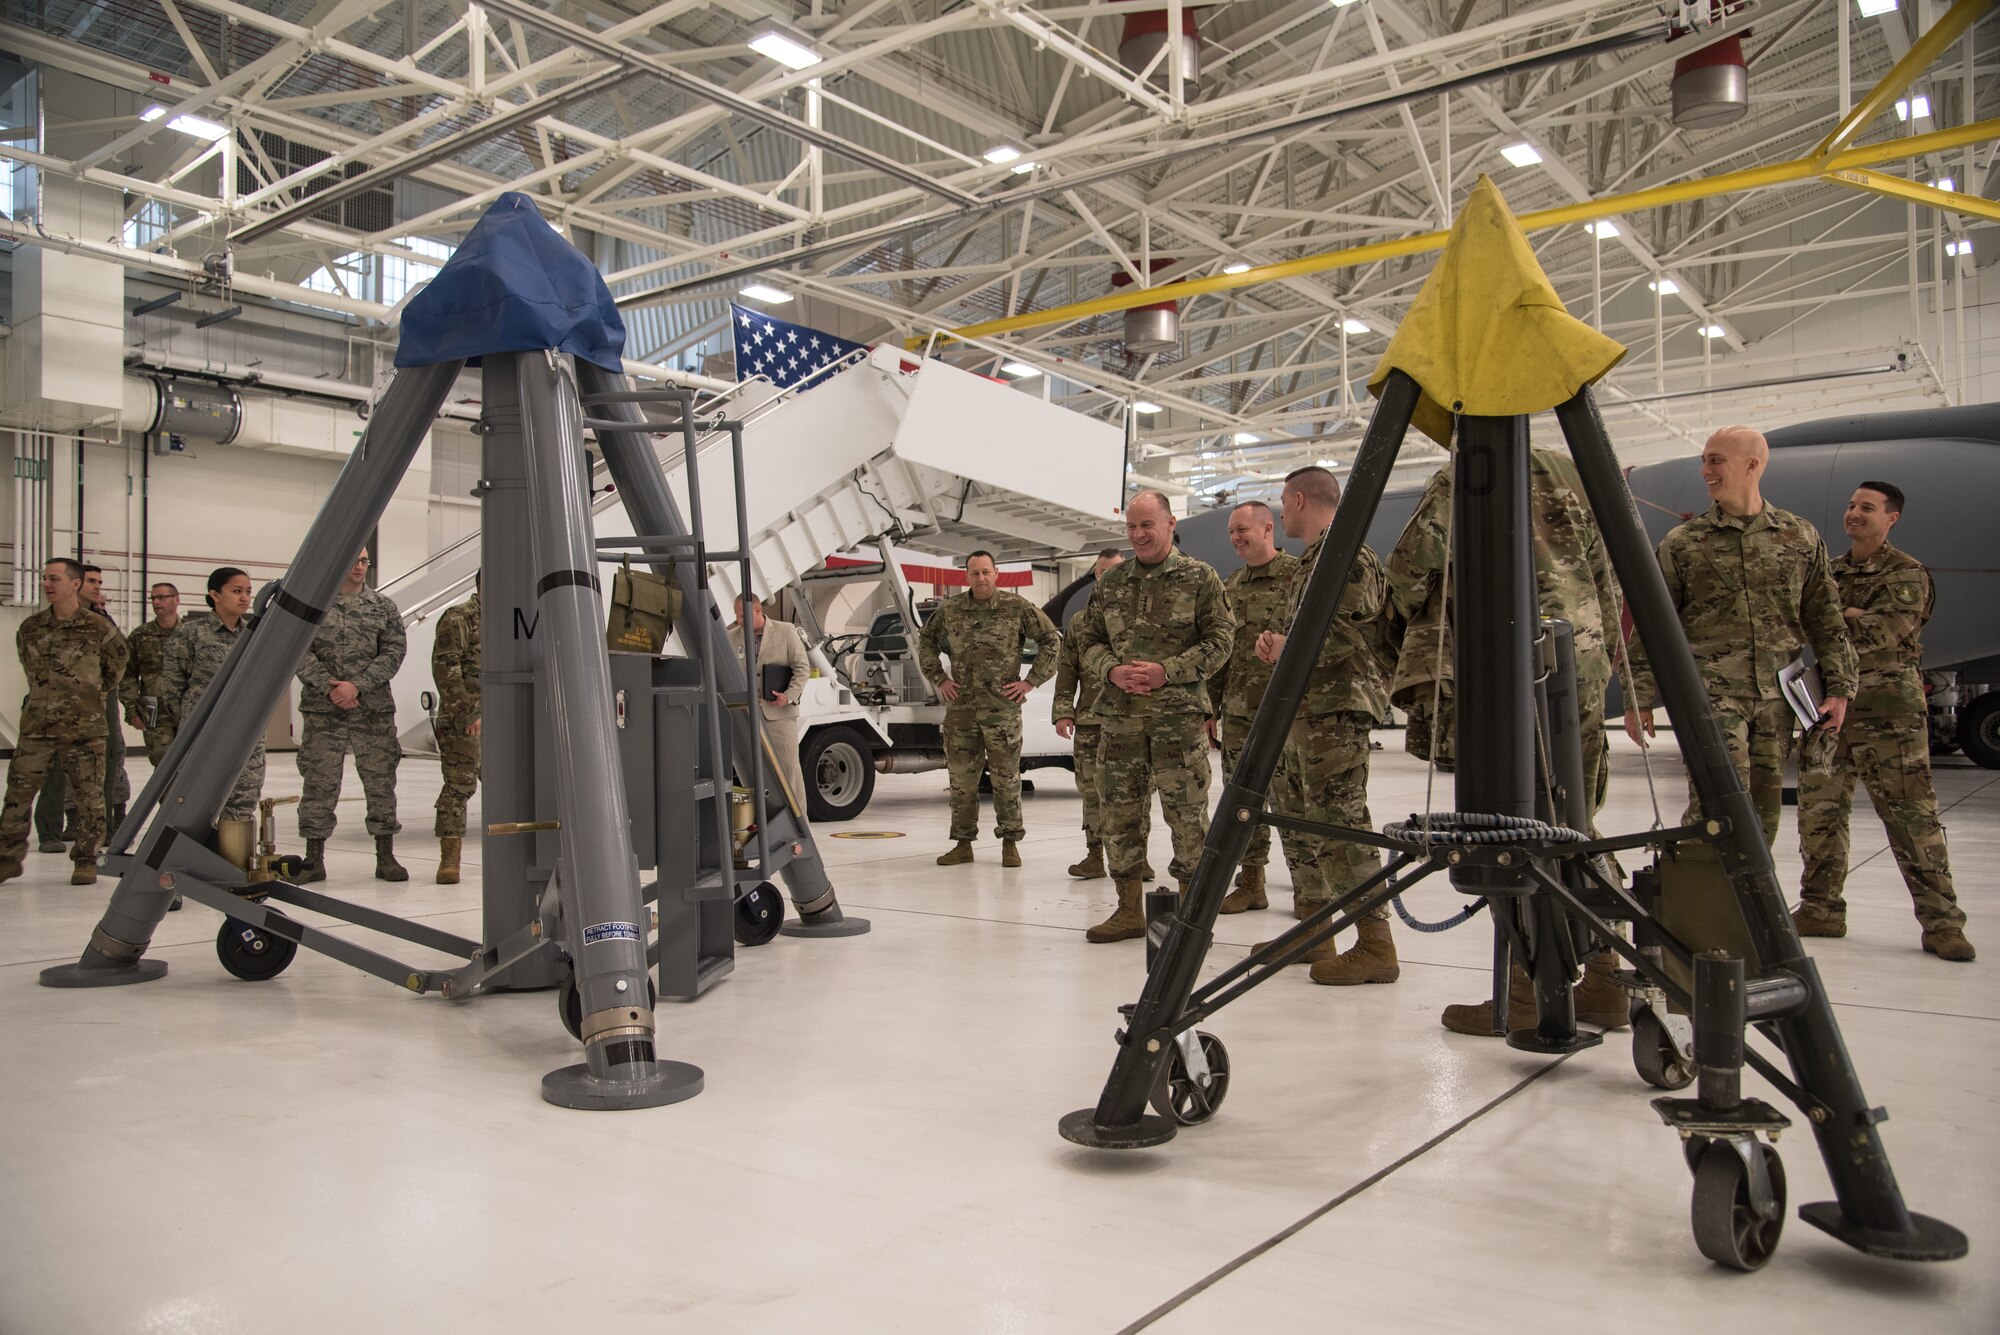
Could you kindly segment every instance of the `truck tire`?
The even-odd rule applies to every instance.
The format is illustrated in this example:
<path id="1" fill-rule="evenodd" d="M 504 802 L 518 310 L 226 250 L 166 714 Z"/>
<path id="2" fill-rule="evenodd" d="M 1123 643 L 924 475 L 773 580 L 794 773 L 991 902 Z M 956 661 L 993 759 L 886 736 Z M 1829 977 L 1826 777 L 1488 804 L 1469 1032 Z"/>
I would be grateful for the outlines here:
<path id="1" fill-rule="evenodd" d="M 1983 767 L 2000 769 L 2000 691 L 1991 691 L 1980 696 L 1960 711 L 1958 741 L 1965 754 Z"/>
<path id="2" fill-rule="evenodd" d="M 807 737 L 801 757 L 809 818 L 815 822 L 847 821 L 858 817 L 871 799 L 876 775 L 872 743 L 859 729 L 838 725 L 817 730 Z"/>

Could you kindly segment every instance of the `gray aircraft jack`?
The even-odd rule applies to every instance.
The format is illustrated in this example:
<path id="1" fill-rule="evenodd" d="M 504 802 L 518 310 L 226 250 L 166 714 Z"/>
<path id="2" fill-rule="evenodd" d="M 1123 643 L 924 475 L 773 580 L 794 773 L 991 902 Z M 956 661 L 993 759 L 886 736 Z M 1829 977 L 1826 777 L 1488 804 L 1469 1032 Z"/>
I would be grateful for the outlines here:
<path id="1" fill-rule="evenodd" d="M 119 882 L 79 961 L 42 971 L 47 987 L 95 987 L 154 981 L 168 968 L 145 952 L 177 894 L 226 915 L 218 950 L 239 978 L 274 978 L 304 946 L 411 990 L 462 1000 L 500 989 L 560 988 L 564 1022 L 582 1042 L 586 1059 L 543 1078 L 542 1097 L 563 1106 L 599 1109 L 659 1106 L 699 1094 L 702 1071 L 656 1054 L 648 898 L 660 908 L 660 996 L 692 997 L 727 970 L 728 921 L 740 896 L 755 895 L 767 921 L 777 880 L 791 892 L 798 936 L 854 936 L 869 924 L 843 915 L 810 833 L 769 768 L 746 665 L 732 646 L 703 574 L 707 560 L 743 560 L 743 553 L 711 552 L 682 519 L 653 455 L 652 434 L 680 434 L 693 461 L 696 423 L 685 392 L 634 389 L 619 371 L 624 329 L 600 274 L 544 222 L 526 195 L 503 194 L 405 314 L 398 367 L 284 579 L 259 592 L 254 627 L 225 661 L 101 859 Z M 481 942 L 278 880 L 252 885 L 215 847 L 215 818 L 335 596 L 465 364 L 478 357 L 482 368 L 483 804 L 488 819 Z M 670 768 L 695 780 L 653 795 L 680 808 L 649 827 L 679 836 L 687 857 L 634 847 L 626 784 L 631 748 L 651 738 L 620 738 L 624 715 L 603 633 L 584 432 L 591 431 L 641 535 L 618 543 L 681 583 L 682 686 L 702 695 L 679 736 L 694 753 Z M 409 966 L 285 911 L 300 908 L 468 961 L 450 970 Z M 753 797 L 753 839 L 732 834 L 730 771 Z M 641 885 L 642 858 L 663 869 L 652 885 Z M 733 433 L 739 509 L 742 480 L 740 433 Z M 642 414 L 648 402 L 670 408 L 660 420 Z"/>

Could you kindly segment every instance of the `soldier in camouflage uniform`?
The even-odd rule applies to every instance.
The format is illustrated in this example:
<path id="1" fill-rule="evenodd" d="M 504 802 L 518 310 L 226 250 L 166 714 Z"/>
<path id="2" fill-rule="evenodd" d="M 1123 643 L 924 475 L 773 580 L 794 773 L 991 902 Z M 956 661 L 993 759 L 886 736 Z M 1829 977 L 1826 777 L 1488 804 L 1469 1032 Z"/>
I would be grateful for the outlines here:
<path id="1" fill-rule="evenodd" d="M 105 807 L 106 833 L 111 833 L 123 822 L 130 796 L 129 777 L 125 769 L 126 741 L 122 730 L 120 700 L 115 694 L 105 700 L 106 717 L 104 778 L 100 799 Z M 74 837 L 76 811 L 75 796 L 68 787 L 61 768 L 51 771 L 35 807 L 34 822 L 43 852 L 61 852 L 61 840 Z M 85 563 L 83 569 L 82 604 L 115 628 L 115 619 L 109 614 L 101 566 Z"/>
<path id="2" fill-rule="evenodd" d="M 1300 567 L 1299 559 L 1275 547 L 1273 517 L 1269 505 L 1252 500 L 1232 509 L 1227 530 L 1233 547 L 1245 564 L 1224 580 L 1225 599 L 1235 625 L 1231 655 L 1208 681 L 1209 697 L 1219 717 L 1209 723 L 1210 738 L 1220 743 L 1225 771 L 1233 772 L 1271 675 L 1271 665 L 1257 657 L 1257 644 L 1263 632 L 1282 631 L 1290 624 L 1295 577 Z M 1233 889 L 1223 900 L 1219 912 L 1228 914 L 1268 908 L 1265 879 L 1271 839 L 1269 826 L 1255 825 Z M 1283 837 L 1297 881 L 1297 838 L 1288 831 Z M 1272 795 L 1280 798 L 1290 788 L 1285 776 L 1274 776 Z"/>
<path id="3" fill-rule="evenodd" d="M 1315 821 L 1352 828 L 1372 829 L 1367 803 L 1371 727 L 1387 708 L 1377 629 L 1385 594 L 1381 564 L 1365 545 L 1359 549 L 1328 633 L 1322 642 L 1286 742 L 1286 757 L 1277 777 L 1283 786 L 1279 807 Z M 1338 507 L 1340 490 L 1330 470 L 1311 465 L 1288 474 L 1282 495 L 1286 536 L 1307 541 L 1306 549 L 1290 580 L 1281 624 L 1292 624 Z M 1292 858 L 1296 917 L 1303 918 L 1358 887 L 1380 869 L 1376 850 L 1343 840 L 1301 835 Z M 1385 904 L 1357 922 L 1357 945 L 1340 953 L 1331 936 L 1295 961 L 1310 963 L 1313 982 L 1335 985 L 1396 982 L 1400 972 Z M 1275 664 L 1285 645 L 1285 630 L 1262 631 L 1255 650 L 1265 664 Z"/>
<path id="4" fill-rule="evenodd" d="M 436 729 L 441 765 L 442 786 L 436 805 L 436 833 L 440 841 L 440 860 L 435 880 L 440 884 L 459 883 L 462 842 L 466 832 L 466 807 L 479 782 L 481 767 L 481 599 L 477 589 L 470 600 L 447 610 L 438 621 L 432 655 L 432 671 L 438 694 Z"/>
<path id="5" fill-rule="evenodd" d="M 408 880 L 408 872 L 394 859 L 393 836 L 399 829 L 395 800 L 396 767 L 401 755 L 389 685 L 406 652 L 406 635 L 395 603 L 364 585 L 371 561 L 365 551 L 358 556 L 332 605 L 328 608 L 297 675 L 304 687 L 299 705 L 305 726 L 297 758 L 304 789 L 299 810 L 299 828 L 308 845 L 304 881 L 324 880 L 324 845 L 336 826 L 335 807 L 342 785 L 345 754 L 352 750 L 367 800 L 366 827 L 376 843 L 376 878 L 396 882 Z"/>
<path id="6" fill-rule="evenodd" d="M 124 638 L 108 620 L 89 611 L 81 601 L 82 573 L 79 563 L 63 557 L 44 564 L 42 589 L 49 606 L 25 619 L 17 632 L 17 646 L 29 687 L 20 714 L 19 739 L 9 765 L 4 807 L 0 812 L 0 883 L 21 874 L 34 797 L 53 766 L 60 766 L 75 792 L 94 795 L 102 792 L 107 700 L 113 700 L 128 657 Z M 100 802 L 85 800 L 77 812 L 71 884 L 86 885 L 96 881 L 95 861 L 103 834 L 104 809 Z"/>
<path id="7" fill-rule="evenodd" d="M 249 612 L 254 595 L 250 577 L 240 569 L 225 566 L 210 573 L 207 600 L 214 615 L 186 620 L 164 643 L 164 656 L 159 675 L 160 701 L 176 720 L 188 717 L 222 665 L 251 627 Z M 218 825 L 233 822 L 247 826 L 255 820 L 266 772 L 266 753 L 260 737 L 218 815 Z M 250 845 L 252 831 L 245 830 L 237 847 Z"/>
<path id="8" fill-rule="evenodd" d="M 949 772 L 952 848 L 936 860 L 941 867 L 972 862 L 977 831 L 979 782 L 982 769 L 990 772 L 997 836 L 1002 842 L 1002 867 L 1020 867 L 1018 841 L 1025 836 L 1020 790 L 1021 700 L 1056 672 L 1060 637 L 1051 620 L 1037 607 L 1015 594 L 999 591 L 997 565 L 989 552 L 975 551 L 965 560 L 969 592 L 946 599 L 923 625 L 919 639 L 919 666 L 946 704 L 943 737 Z M 1028 643 L 1037 645 L 1035 660 L 1025 681 L 1018 675 Z M 951 656 L 951 674 L 944 671 L 941 653 Z"/>
<path id="9" fill-rule="evenodd" d="M 1067 874 L 1078 879 L 1100 879 L 1108 874 L 1104 859 L 1097 762 L 1102 728 L 1092 715 L 1101 684 L 1082 674 L 1076 636 L 1064 633 L 1053 688 L 1052 722 L 1059 736 L 1071 740 L 1073 768 L 1082 802 L 1082 825 L 1087 841 L 1086 858 L 1068 868 Z M 1123 562 L 1123 556 L 1114 548 L 1099 552 L 1089 578 L 1093 580 Z M 1066 604 L 1071 590 L 1067 589 L 1043 609 L 1046 615 Z M 1153 873 L 1148 866 L 1141 875 L 1149 880 Z"/>
<path id="10" fill-rule="evenodd" d="M 1206 681 L 1230 653 L 1234 629 L 1220 579 L 1213 568 L 1173 548 L 1174 519 L 1163 495 L 1141 490 L 1127 504 L 1127 534 L 1137 559 L 1110 570 L 1101 580 L 1088 608 L 1074 623 L 1084 675 L 1103 684 L 1093 713 L 1102 727 L 1099 755 L 1100 806 L 1107 857 L 1119 896 L 1116 911 L 1085 934 L 1091 943 L 1121 940 L 1144 935 L 1140 874 L 1146 860 L 1147 806 L 1157 789 L 1175 851 L 1169 870 L 1184 890 L 1199 860 L 1207 823 L 1210 774 L 1205 724 L 1209 709 Z"/>
<path id="11" fill-rule="evenodd" d="M 1933 584 L 1923 564 L 1886 541 L 1904 506 L 1904 494 L 1890 482 L 1864 481 L 1852 495 L 1843 520 L 1852 548 L 1831 564 L 1846 622 L 1859 660 L 1859 684 L 1843 726 L 1823 765 L 1802 764 L 1799 781 L 1799 824 L 1804 866 L 1801 903 L 1793 918 L 1801 936 L 1840 937 L 1846 933 L 1844 883 L 1848 867 L 1849 821 L 1855 782 L 1865 783 L 1911 897 L 1922 931 L 1922 949 L 1951 961 L 1970 962 L 1976 953 L 1962 931 L 1966 916 L 1957 902 L 1930 768 L 1926 701 L 1919 673 L 1922 657 L 1920 632 L 1933 610 Z"/>
<path id="12" fill-rule="evenodd" d="M 1857 669 L 1826 547 L 1812 524 L 1763 501 L 1760 484 L 1769 451 L 1764 436 L 1747 427 L 1733 426 L 1715 432 L 1705 444 L 1700 468 L 1714 506 L 1669 532 L 1659 546 L 1658 559 L 1737 771 L 1758 812 L 1767 844 L 1774 843 L 1781 808 L 1782 772 L 1797 720 L 1780 690 L 1778 675 L 1810 641 L 1823 682 L 1826 730 L 1838 735 L 1855 688 Z M 1626 730 L 1642 747 L 1653 733 L 1652 710 L 1638 706 L 1655 698 L 1655 684 L 1644 647 L 1636 637 L 1630 645 L 1634 686 L 1625 717 Z M 1698 819 L 1698 803 L 1691 784 L 1686 823 Z"/>
<path id="13" fill-rule="evenodd" d="M 1562 452 L 1534 447 L 1529 454 L 1531 533 L 1539 613 L 1570 624 L 1576 657 L 1579 730 L 1591 814 L 1601 809 L 1608 787 L 1608 745 L 1604 707 L 1613 664 L 1612 639 L 1621 620 L 1621 598 L 1598 527 L 1585 499 L 1571 459 Z M 1391 686 L 1391 703 L 1409 712 L 1408 750 L 1448 770 L 1454 758 L 1453 656 L 1449 638 L 1448 554 L 1453 488 L 1450 466 L 1434 474 L 1387 564 L 1389 640 L 1398 646 Z M 1628 1023 L 1628 997 L 1609 977 L 1619 964 L 1615 955 L 1604 949 L 1586 959 L 1583 978 L 1572 991 L 1577 1018 L 1600 1028 L 1622 1028 Z M 1446 1006 L 1440 1020 L 1447 1029 L 1475 1036 L 1492 1035 L 1492 1001 Z M 1512 972 L 1510 1018 L 1531 1026 L 1536 1011 L 1531 985 L 1518 963 Z"/>
<path id="14" fill-rule="evenodd" d="M 173 740 L 177 716 L 163 703 L 161 677 L 167 646 L 182 623 L 179 610 L 179 592 L 174 583 L 154 583 L 149 592 L 154 619 L 135 629 L 127 638 L 130 662 L 119 692 L 126 722 L 143 731 L 149 761 L 157 767 Z"/>

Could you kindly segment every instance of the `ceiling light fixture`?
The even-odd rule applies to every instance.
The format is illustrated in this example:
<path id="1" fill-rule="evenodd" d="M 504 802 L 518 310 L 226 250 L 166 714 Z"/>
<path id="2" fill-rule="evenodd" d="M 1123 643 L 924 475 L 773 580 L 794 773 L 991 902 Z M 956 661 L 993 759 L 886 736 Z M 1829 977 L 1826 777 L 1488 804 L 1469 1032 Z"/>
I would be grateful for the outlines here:
<path id="1" fill-rule="evenodd" d="M 1008 361 L 1001 366 L 1001 371 L 1016 378 L 1025 379 L 1039 377 L 1044 374 L 1041 369 L 1019 361 Z"/>
<path id="2" fill-rule="evenodd" d="M 225 125 L 190 114 L 180 114 L 167 121 L 167 128 L 213 143 L 227 135 L 229 131 Z M 158 121 L 168 114 L 165 108 L 154 104 L 142 112 L 140 118 L 149 123 Z"/>
<path id="3" fill-rule="evenodd" d="M 1649 289 L 1660 295 L 1672 295 L 1679 292 L 1678 283 L 1671 279 L 1663 278 L 1648 283 Z"/>
<path id="4" fill-rule="evenodd" d="M 1022 156 L 1021 151 L 1013 146 L 1002 144 L 991 147 L 983 153 L 984 159 L 994 165 L 1003 165 L 1018 161 Z"/>
<path id="5" fill-rule="evenodd" d="M 821 63 L 823 58 L 805 39 L 776 26 L 765 26 L 750 38 L 748 45 L 761 55 L 793 70 L 802 70 Z"/>
<path id="6" fill-rule="evenodd" d="M 1703 337 L 1709 339 L 1725 338 L 1729 335 L 1726 327 L 1717 324 L 1700 325 L 1699 332 Z"/>
<path id="7" fill-rule="evenodd" d="M 1012 174 L 1023 175 L 1034 171 L 1039 164 L 1032 160 L 1017 163 L 1012 168 Z"/>
<path id="8" fill-rule="evenodd" d="M 1955 240 L 1947 241 L 1945 245 L 1945 253 L 1949 256 L 1970 256 L 1973 252 L 1973 243 L 1968 237 Z"/>
<path id="9" fill-rule="evenodd" d="M 1601 240 L 1613 238 L 1621 235 L 1621 230 L 1610 220 L 1601 220 L 1584 225 L 1586 232 Z"/>
<path id="10" fill-rule="evenodd" d="M 1370 333 L 1371 329 L 1369 325 L 1358 319 L 1351 317 L 1345 317 L 1342 321 L 1341 328 L 1344 333 L 1354 335 Z"/>
<path id="11" fill-rule="evenodd" d="M 1915 119 L 1929 119 L 1931 112 L 1927 95 L 1916 95 L 1906 100 L 1898 100 L 1895 104 L 1897 118 L 1899 122 Z"/>
<path id="12" fill-rule="evenodd" d="M 1515 167 L 1527 167 L 1543 161 L 1540 153 L 1531 145 L 1524 142 L 1505 146 L 1500 151 L 1502 157 Z"/>
<path id="13" fill-rule="evenodd" d="M 1878 17 L 1896 11 L 1899 6 L 1898 0 L 1857 0 L 1857 9 L 1860 16 L 1864 18 Z"/>
<path id="14" fill-rule="evenodd" d="M 1145 400 L 1136 400 L 1132 405 L 1132 410 L 1135 414 L 1144 415 L 1153 415 L 1165 411 L 1161 405 Z"/>
<path id="15" fill-rule="evenodd" d="M 738 290 L 741 296 L 770 304 L 783 304 L 794 300 L 793 295 L 780 289 L 761 283 L 752 283 Z"/>
<path id="16" fill-rule="evenodd" d="M 1262 438 L 1255 432 L 1236 432 L 1233 437 L 1233 442 L 1238 445 L 1249 445 L 1259 443 Z"/>
<path id="17" fill-rule="evenodd" d="M 1947 176 L 1929 182 L 1932 188 L 1946 192 L 1955 192 L 1955 179 Z"/>
<path id="18" fill-rule="evenodd" d="M 1247 272 L 1252 267 L 1249 263 L 1238 261 L 1225 265 L 1220 272 L 1226 275 L 1233 275 Z"/>

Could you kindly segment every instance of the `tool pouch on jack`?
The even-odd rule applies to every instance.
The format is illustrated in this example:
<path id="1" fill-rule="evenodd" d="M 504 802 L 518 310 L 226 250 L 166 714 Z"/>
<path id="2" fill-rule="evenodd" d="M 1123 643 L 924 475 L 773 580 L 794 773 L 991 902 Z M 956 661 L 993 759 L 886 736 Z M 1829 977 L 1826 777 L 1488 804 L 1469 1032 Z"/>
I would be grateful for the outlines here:
<path id="1" fill-rule="evenodd" d="M 670 577 L 643 570 L 634 570 L 625 563 L 614 573 L 611 603 L 607 629 L 607 640 L 610 650 L 659 654 L 663 649 L 681 609 L 682 595 L 678 585 Z"/>

